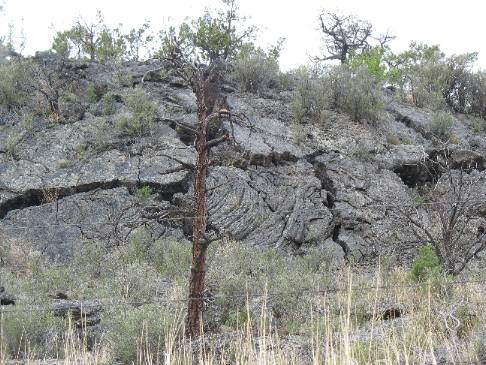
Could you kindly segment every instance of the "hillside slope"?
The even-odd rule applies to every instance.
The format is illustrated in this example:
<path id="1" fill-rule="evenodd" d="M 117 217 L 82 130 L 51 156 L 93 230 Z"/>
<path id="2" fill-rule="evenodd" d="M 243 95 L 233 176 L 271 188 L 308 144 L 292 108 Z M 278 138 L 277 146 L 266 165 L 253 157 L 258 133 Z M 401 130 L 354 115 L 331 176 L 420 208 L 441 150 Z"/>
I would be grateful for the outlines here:
<path id="1" fill-rule="evenodd" d="M 0 134 L 0 231 L 2 240 L 30 245 L 53 260 L 68 261 L 79 246 L 89 242 L 102 242 L 109 247 L 123 245 L 140 226 L 146 228 L 154 238 L 167 237 L 182 240 L 190 238 L 192 178 L 189 166 L 195 162 L 195 151 L 190 137 L 182 132 L 177 123 L 195 124 L 196 120 L 196 102 L 191 90 L 170 73 L 150 72 L 160 66 L 155 62 L 125 64 L 121 70 L 92 63 L 72 65 L 81 80 L 72 98 L 63 100 L 64 122 L 58 123 L 39 117 L 22 118 L 4 113 Z M 390 91 L 386 93 L 386 108 L 379 123 L 372 125 L 354 123 L 344 116 L 330 111 L 322 124 L 295 124 L 290 107 L 291 91 L 270 91 L 262 96 L 238 93 L 234 85 L 226 84 L 224 90 L 231 111 L 248 116 L 249 124 L 234 126 L 235 144 L 220 145 L 212 151 L 209 181 L 209 226 L 213 232 L 245 244 L 280 248 L 289 252 L 300 253 L 313 246 L 318 247 L 337 263 L 350 258 L 359 262 L 369 262 L 381 255 L 407 261 L 415 254 L 417 246 L 400 228 L 404 223 L 391 211 L 393 207 L 414 204 L 418 188 L 439 177 L 432 174 L 424 163 L 445 151 L 429 132 L 432 112 L 395 101 Z M 486 142 L 485 136 L 474 131 L 471 121 L 465 116 L 455 115 L 452 128 L 456 143 L 448 146 L 447 155 L 453 168 L 467 167 L 483 175 Z M 120 127 L 120 121 L 133 113 L 125 102 L 135 86 L 144 90 L 156 107 L 156 118 L 140 133 L 132 133 Z M 88 100 L 87 89 L 94 86 L 110 97 L 94 102 Z"/>

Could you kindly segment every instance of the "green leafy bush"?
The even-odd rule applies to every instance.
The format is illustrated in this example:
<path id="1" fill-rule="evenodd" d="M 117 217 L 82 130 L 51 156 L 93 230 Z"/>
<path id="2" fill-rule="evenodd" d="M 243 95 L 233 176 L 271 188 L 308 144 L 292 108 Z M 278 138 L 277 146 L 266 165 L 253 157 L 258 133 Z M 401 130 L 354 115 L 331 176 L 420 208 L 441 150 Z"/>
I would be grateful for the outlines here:
<path id="1" fill-rule="evenodd" d="M 452 135 L 453 118 L 449 113 L 440 111 L 433 114 L 430 129 L 433 134 L 442 140 L 446 141 L 450 139 Z"/>
<path id="2" fill-rule="evenodd" d="M 373 77 L 378 80 L 384 80 L 386 77 L 386 73 L 387 71 L 384 63 L 384 59 L 385 49 L 381 47 L 375 47 L 360 53 L 355 53 L 351 54 L 347 62 L 349 66 L 353 69 L 358 69 L 364 66 Z"/>
<path id="3" fill-rule="evenodd" d="M 447 64 L 447 60 L 444 53 L 440 49 L 438 45 L 431 46 L 424 44 L 412 42 L 407 50 L 399 54 L 394 54 L 390 53 L 385 56 L 389 69 L 387 73 L 387 81 L 392 85 L 397 88 L 400 96 L 405 99 L 411 96 L 413 104 L 418 107 L 427 107 L 433 109 L 440 109 L 445 105 L 448 92 L 450 88 L 455 88 L 447 83 L 451 80 L 451 71 Z"/>
<path id="4" fill-rule="evenodd" d="M 446 86 L 444 96 L 446 103 L 457 112 L 464 113 L 470 112 L 471 101 L 476 90 L 473 87 L 473 75 L 472 68 L 477 59 L 477 53 L 465 53 L 467 54 L 453 55 L 446 60 L 447 71 Z"/>
<path id="5" fill-rule="evenodd" d="M 419 256 L 413 264 L 411 271 L 411 275 L 414 280 L 419 281 L 425 281 L 430 278 L 442 272 L 442 268 L 439 259 L 434 250 L 432 246 L 428 245 L 420 248 L 419 251 Z"/>
<path id="6" fill-rule="evenodd" d="M 138 199 L 145 201 L 149 199 L 152 193 L 152 189 L 150 186 L 146 185 L 144 186 L 143 186 L 138 189 L 137 190 L 135 194 Z"/>

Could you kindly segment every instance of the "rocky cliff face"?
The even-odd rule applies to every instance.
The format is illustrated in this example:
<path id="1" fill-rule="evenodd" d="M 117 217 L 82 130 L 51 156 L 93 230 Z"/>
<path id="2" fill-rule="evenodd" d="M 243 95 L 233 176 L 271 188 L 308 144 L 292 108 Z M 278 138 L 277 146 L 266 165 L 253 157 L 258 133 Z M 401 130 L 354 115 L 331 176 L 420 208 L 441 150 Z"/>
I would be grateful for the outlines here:
<path id="1" fill-rule="evenodd" d="M 67 122 L 55 123 L 36 116 L 27 127 L 18 117 L 4 116 L 0 132 L 0 240 L 32 246 L 54 260 L 68 261 L 78 247 L 88 242 L 99 241 L 110 247 L 124 244 L 138 228 L 143 227 L 154 237 L 169 237 L 181 240 L 190 237 L 192 178 L 189 166 L 195 162 L 195 153 L 190 136 L 184 135 L 177 126 L 178 120 L 193 125 L 196 121 L 196 103 L 191 91 L 178 78 L 147 72 L 159 66 L 153 63 L 127 64 L 117 71 L 94 64 L 81 65 L 77 71 L 81 79 L 79 88 L 73 91 L 81 101 L 65 107 Z M 431 113 L 387 98 L 386 110 L 377 126 L 352 123 L 346 116 L 330 112 L 322 125 L 295 125 L 289 105 L 291 91 L 271 92 L 263 96 L 241 94 L 231 85 L 224 86 L 228 104 L 232 111 L 246 114 L 252 126 L 235 126 L 236 145 L 220 145 L 212 151 L 209 181 L 209 228 L 216 233 L 249 245 L 278 247 L 285 251 L 304 252 L 309 246 L 318 246 L 337 262 L 347 259 L 368 262 L 381 255 L 408 259 L 416 250 L 398 229 L 397 216 L 389 213 L 392 206 L 413 204 L 414 190 L 436 178 L 423 165 L 424 157 L 433 157 L 443 148 L 433 143 L 429 130 Z M 457 140 L 450 154 L 451 163 L 483 172 L 486 147 L 484 136 L 474 132 L 469 120 L 461 115 L 454 117 L 453 132 Z M 128 113 L 124 100 L 127 91 L 138 83 L 157 105 L 157 117 L 145 134 L 132 137 L 115 128 L 118 120 Z M 83 96 L 88 85 L 95 85 L 114 95 L 114 114 L 103 116 L 103 100 L 89 104 Z M 152 196 L 140 196 L 139 188 L 151 186 Z"/>

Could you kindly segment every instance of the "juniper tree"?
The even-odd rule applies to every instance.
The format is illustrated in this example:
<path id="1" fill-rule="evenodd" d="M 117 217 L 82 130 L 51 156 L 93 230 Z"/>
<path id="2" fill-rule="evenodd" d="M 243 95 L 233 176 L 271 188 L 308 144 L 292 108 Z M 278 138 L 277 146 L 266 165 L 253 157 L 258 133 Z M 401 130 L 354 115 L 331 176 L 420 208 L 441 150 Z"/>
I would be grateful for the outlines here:
<path id="1" fill-rule="evenodd" d="M 250 27 L 240 30 L 236 27 L 241 25 L 242 20 L 238 14 L 238 9 L 235 0 L 223 0 L 225 11 L 220 12 L 215 16 L 208 11 L 204 15 L 190 23 L 183 23 L 177 31 L 173 27 L 162 34 L 163 45 L 160 54 L 190 86 L 196 97 L 198 123 L 196 129 L 182 124 L 180 126 L 195 134 L 196 163 L 193 169 L 194 177 L 194 207 L 192 225 L 192 262 L 189 286 L 189 295 L 187 319 L 187 329 L 188 335 L 194 338 L 201 334 L 201 321 L 203 306 L 207 247 L 211 241 L 206 232 L 208 215 L 206 182 L 209 168 L 209 153 L 211 148 L 231 138 L 226 131 L 210 140 L 208 129 L 209 123 L 233 118 L 229 110 L 222 108 L 221 83 L 225 75 L 228 71 L 227 64 L 237 53 L 240 48 L 253 34 L 256 28 Z"/>

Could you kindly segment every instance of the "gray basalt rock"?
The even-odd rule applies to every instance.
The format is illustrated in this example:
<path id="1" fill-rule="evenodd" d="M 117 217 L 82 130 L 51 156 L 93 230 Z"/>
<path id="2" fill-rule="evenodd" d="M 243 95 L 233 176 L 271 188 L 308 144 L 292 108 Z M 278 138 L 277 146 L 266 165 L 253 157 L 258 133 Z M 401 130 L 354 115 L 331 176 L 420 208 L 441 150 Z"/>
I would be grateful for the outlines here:
<path id="1" fill-rule="evenodd" d="M 255 245 L 279 247 L 286 246 L 297 248 L 305 244 L 314 243 L 323 243 L 331 234 L 332 214 L 326 206 L 327 202 L 327 192 L 322 190 L 321 183 L 313 174 L 313 168 L 309 163 L 304 162 L 265 169 L 253 168 L 244 171 L 237 168 L 230 168 L 220 167 L 213 170 L 210 176 L 210 188 L 209 202 L 210 224 L 220 232 L 227 233 L 234 239 L 247 242 Z M 301 178 L 307 176 L 306 180 Z"/>
<path id="2" fill-rule="evenodd" d="M 397 224 L 396 219 L 390 212 L 391 208 L 396 205 L 411 204 L 412 200 L 407 188 L 396 174 L 386 169 L 380 169 L 372 164 L 358 161 L 344 157 L 338 154 L 329 153 L 316 157 L 316 161 L 321 162 L 326 169 L 329 180 L 332 181 L 334 193 L 332 210 L 335 217 L 333 239 L 341 245 L 349 258 L 359 261 L 370 262 L 381 255 L 389 257 L 399 252 L 403 259 L 414 252 L 408 244 L 401 244 L 404 240 L 394 228 Z"/>
<path id="3" fill-rule="evenodd" d="M 126 243 L 132 233 L 139 227 L 143 227 L 151 232 L 156 236 L 169 236 L 175 239 L 182 239 L 183 235 L 168 222 L 148 218 L 155 209 L 164 212 L 170 212 L 170 204 L 166 202 L 150 201 L 144 202 L 129 193 L 126 187 L 121 187 L 110 189 L 95 189 L 38 205 L 9 212 L 0 223 L 2 241 L 27 244 L 37 251 L 41 252 L 52 260 L 64 262 L 72 258 L 76 250 L 84 244 L 90 242 L 103 242 L 108 248 Z"/>
<path id="4" fill-rule="evenodd" d="M 324 112 L 321 123 L 296 124 L 290 107 L 291 93 L 270 91 L 264 97 L 240 93 L 227 84 L 225 106 L 240 117 L 238 123 L 218 125 L 211 134 L 218 134 L 223 126 L 233 139 L 211 149 L 208 182 L 209 212 L 209 229 L 213 235 L 225 236 L 249 245 L 278 247 L 285 251 L 301 253 L 311 246 L 317 246 L 339 262 L 345 258 L 372 263 L 378 256 L 408 258 L 414 250 L 396 229 L 396 220 L 388 207 L 413 203 L 413 188 L 424 186 L 440 176 L 430 176 L 423 161 L 436 159 L 445 149 L 429 135 L 432 112 L 388 98 L 381 122 L 373 125 L 355 123 L 335 111 Z M 58 124 L 38 118 L 30 129 L 22 130 L 19 120 L 11 116 L 0 129 L 0 230 L 2 239 L 30 245 L 54 260 L 69 260 L 79 246 L 91 241 L 102 241 L 108 246 L 124 244 L 134 230 L 142 224 L 156 236 L 190 240 L 192 208 L 192 168 L 195 163 L 194 138 L 180 127 L 179 122 L 197 128 L 197 105 L 192 91 L 170 70 L 166 70 L 159 61 L 151 61 L 114 66 L 86 63 L 73 65 L 73 70 L 80 73 L 80 88 L 102 84 L 101 94 L 125 95 L 128 87 L 142 87 L 157 105 L 157 117 L 143 136 L 130 137 L 117 130 L 117 120 L 127 113 L 126 107 L 119 102 L 111 115 L 104 115 L 93 103 L 82 116 L 73 114 L 68 123 Z M 485 144 L 471 129 L 471 122 L 455 114 L 453 126 L 457 144 L 448 146 L 447 155 L 452 166 L 473 170 L 484 170 Z M 141 201 L 136 193 L 139 188 L 148 185 L 153 193 L 148 201 Z M 80 92 L 75 95 L 87 105 L 90 101 Z M 12 153 L 12 141 L 11 134 L 19 137 Z"/>

